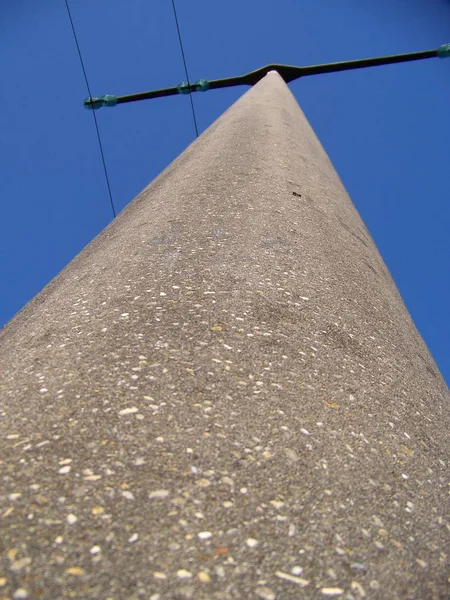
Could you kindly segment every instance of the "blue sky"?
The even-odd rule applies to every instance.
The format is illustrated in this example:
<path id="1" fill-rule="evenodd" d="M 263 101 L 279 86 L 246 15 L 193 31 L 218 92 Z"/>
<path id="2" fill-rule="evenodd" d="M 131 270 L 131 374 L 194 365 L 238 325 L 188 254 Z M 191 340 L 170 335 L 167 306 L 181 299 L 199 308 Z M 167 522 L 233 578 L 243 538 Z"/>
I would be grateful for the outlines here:
<path id="1" fill-rule="evenodd" d="M 450 60 L 434 60 L 304 78 L 290 86 L 328 153 L 377 244 L 415 322 L 446 380 L 450 382 L 450 103 Z M 2 61 L 1 135 L 0 139 L 2 216 L 0 222 L 0 325 L 4 324 L 110 222 L 112 215 L 91 113 L 81 107 L 87 92 L 63 0 L 2 0 L 0 8 L 0 53 Z M 215 2 L 208 0 L 177 0 L 178 15 L 191 80 L 210 79 L 240 74 L 272 62 L 303 65 L 430 49 L 450 41 L 450 2 L 446 0 L 258 0 Z M 186 79 L 170 0 L 72 0 L 70 4 L 93 95 L 124 94 L 176 85 Z M 195 134 L 188 97 L 175 97 L 101 109 L 97 114 L 117 213 L 191 142 Z M 247 89 L 235 88 L 193 95 L 200 132 L 207 127 Z"/>

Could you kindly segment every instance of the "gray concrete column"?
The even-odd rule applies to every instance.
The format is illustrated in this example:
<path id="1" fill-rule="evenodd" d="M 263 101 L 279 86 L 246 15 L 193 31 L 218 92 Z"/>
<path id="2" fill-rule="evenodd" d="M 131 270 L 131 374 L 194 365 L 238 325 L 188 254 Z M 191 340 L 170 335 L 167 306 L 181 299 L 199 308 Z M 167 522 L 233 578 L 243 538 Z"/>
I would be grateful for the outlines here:
<path id="1" fill-rule="evenodd" d="M 448 593 L 449 524 L 448 517 L 449 397 L 447 387 L 416 329 L 373 242 L 326 155 L 280 75 L 271 72 L 237 102 L 155 180 L 83 252 L 5 327 L 0 336 L 0 598 L 132 600 L 346 598 L 442 600 Z"/>

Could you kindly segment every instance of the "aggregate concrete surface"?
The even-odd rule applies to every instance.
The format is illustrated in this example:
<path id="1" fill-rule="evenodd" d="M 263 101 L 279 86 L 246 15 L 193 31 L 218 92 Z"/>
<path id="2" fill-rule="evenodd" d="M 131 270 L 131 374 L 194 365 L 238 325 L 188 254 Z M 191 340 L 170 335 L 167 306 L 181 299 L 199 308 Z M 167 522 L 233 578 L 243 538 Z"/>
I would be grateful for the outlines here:
<path id="1" fill-rule="evenodd" d="M 273 71 L 239 100 L 152 183 L 87 248 L 3 329 L 0 339 L 0 599 L 198 600 L 383 599 L 449 599 L 449 506 L 447 486 L 450 426 L 448 389 L 416 329 L 373 242 L 321 146 L 281 77 Z"/>

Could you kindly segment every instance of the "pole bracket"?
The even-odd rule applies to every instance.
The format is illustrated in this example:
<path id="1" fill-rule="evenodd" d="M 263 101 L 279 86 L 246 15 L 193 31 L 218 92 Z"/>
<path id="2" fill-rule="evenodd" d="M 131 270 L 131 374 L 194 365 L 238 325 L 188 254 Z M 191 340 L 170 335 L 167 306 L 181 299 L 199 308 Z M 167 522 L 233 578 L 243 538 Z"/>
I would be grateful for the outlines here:
<path id="1" fill-rule="evenodd" d="M 99 98 L 90 97 L 84 100 L 83 104 L 86 109 L 96 110 L 102 107 L 107 106 L 111 107 L 117 105 L 118 98 L 113 95 L 105 95 Z"/>

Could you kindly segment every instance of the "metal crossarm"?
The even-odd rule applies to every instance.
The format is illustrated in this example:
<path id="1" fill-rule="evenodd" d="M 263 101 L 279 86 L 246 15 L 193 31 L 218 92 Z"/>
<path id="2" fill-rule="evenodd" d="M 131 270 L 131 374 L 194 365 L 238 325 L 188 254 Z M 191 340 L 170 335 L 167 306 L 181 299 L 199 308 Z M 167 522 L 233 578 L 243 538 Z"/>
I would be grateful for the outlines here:
<path id="1" fill-rule="evenodd" d="M 179 86 L 122 96 L 106 95 L 100 98 L 87 98 L 84 102 L 84 106 L 89 109 L 96 109 L 106 106 L 114 106 L 125 103 L 162 97 L 243 85 L 253 86 L 265 76 L 269 71 L 277 71 L 287 83 L 306 76 L 372 67 L 391 64 L 421 60 L 438 57 L 445 58 L 450 56 L 450 44 L 445 44 L 436 49 L 410 53 L 316 65 L 308 66 L 295 66 L 280 64 L 270 64 L 243 75 L 213 80 L 207 80 L 201 79 L 194 83 L 182 82 Z"/>

